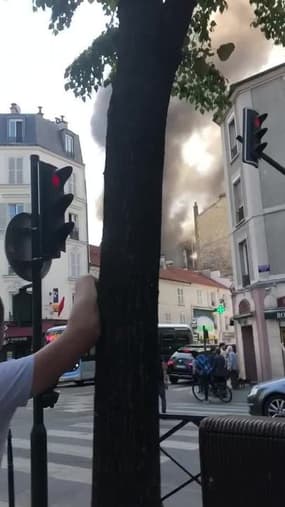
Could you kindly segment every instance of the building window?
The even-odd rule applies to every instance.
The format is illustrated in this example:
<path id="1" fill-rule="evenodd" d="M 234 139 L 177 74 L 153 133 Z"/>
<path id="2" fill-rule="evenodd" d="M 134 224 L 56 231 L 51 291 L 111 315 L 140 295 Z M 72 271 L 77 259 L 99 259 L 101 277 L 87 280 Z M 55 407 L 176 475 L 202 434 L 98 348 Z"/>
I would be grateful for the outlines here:
<path id="1" fill-rule="evenodd" d="M 73 278 L 79 278 L 80 276 L 80 253 L 78 252 L 71 252 L 70 255 L 70 276 Z"/>
<path id="2" fill-rule="evenodd" d="M 180 322 L 181 324 L 185 324 L 186 320 L 185 318 L 185 314 L 184 313 L 180 313 Z"/>
<path id="3" fill-rule="evenodd" d="M 171 321 L 171 314 L 170 312 L 166 312 L 165 315 L 165 321 L 168 323 L 172 322 Z"/>
<path id="4" fill-rule="evenodd" d="M 8 219 L 9 221 L 16 215 L 20 213 L 24 212 L 24 204 L 22 203 L 11 203 L 9 204 L 8 205 Z"/>
<path id="5" fill-rule="evenodd" d="M 8 137 L 10 142 L 17 143 L 23 142 L 23 120 L 14 119 L 10 119 L 8 122 Z"/>
<path id="6" fill-rule="evenodd" d="M 236 137 L 237 137 L 236 130 L 235 120 L 233 117 L 228 124 L 228 133 L 229 139 L 230 151 L 231 161 L 236 157 L 238 153 L 238 149 Z"/>
<path id="7" fill-rule="evenodd" d="M 74 140 L 73 136 L 69 134 L 65 134 L 65 149 L 66 153 L 73 156 L 74 154 Z"/>
<path id="8" fill-rule="evenodd" d="M 245 240 L 240 243 L 239 244 L 239 251 L 240 265 L 242 280 L 242 286 L 244 287 L 250 284 L 249 266 L 248 257 L 248 252 L 247 241 Z"/>
<path id="9" fill-rule="evenodd" d="M 72 193 L 75 197 L 76 193 L 76 176 L 74 172 L 71 175 L 71 176 L 68 181 L 68 187 L 67 191 L 68 193 Z"/>
<path id="10" fill-rule="evenodd" d="M 202 296 L 202 292 L 201 290 L 197 290 L 197 303 L 198 305 L 202 305 L 203 303 Z"/>
<path id="11" fill-rule="evenodd" d="M 210 294 L 211 300 L 211 306 L 216 306 L 216 296 L 215 292 L 211 292 L 211 296 Z"/>
<path id="12" fill-rule="evenodd" d="M 177 288 L 178 304 L 179 306 L 184 305 L 184 298 L 183 289 L 181 288 Z"/>
<path id="13" fill-rule="evenodd" d="M 10 185 L 23 184 L 23 158 L 9 158 L 9 168 L 8 181 Z"/>
<path id="14" fill-rule="evenodd" d="M 234 182 L 233 185 L 234 200 L 235 212 L 235 221 L 236 225 L 240 223 L 244 218 L 244 209 L 243 198 L 242 193 L 241 182 L 240 178 Z"/>
<path id="15" fill-rule="evenodd" d="M 75 240 L 79 240 L 79 224 L 78 215 L 71 213 L 69 213 L 69 222 L 73 222 L 74 223 L 74 227 L 70 234 L 70 238 Z"/>

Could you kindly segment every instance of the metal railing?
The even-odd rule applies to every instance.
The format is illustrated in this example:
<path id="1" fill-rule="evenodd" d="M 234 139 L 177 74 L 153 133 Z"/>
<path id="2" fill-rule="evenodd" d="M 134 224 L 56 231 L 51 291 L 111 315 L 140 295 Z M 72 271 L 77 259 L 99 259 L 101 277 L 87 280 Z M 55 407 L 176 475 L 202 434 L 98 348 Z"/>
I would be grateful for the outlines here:
<path id="1" fill-rule="evenodd" d="M 188 476 L 188 479 L 175 488 L 168 492 L 168 493 L 161 497 L 161 503 L 178 492 L 185 487 L 194 482 L 195 482 L 201 486 L 201 473 L 194 474 L 184 466 L 175 458 L 161 446 L 163 442 L 188 424 L 191 423 L 198 427 L 205 416 L 174 414 L 160 414 L 160 420 L 177 421 L 177 423 L 163 434 L 160 437 L 160 451 Z M 8 479 L 8 497 L 9 501 L 8 503 L 9 507 L 15 507 L 15 499 L 14 476 L 13 460 L 12 437 L 11 429 L 9 430 L 7 444 Z"/>
<path id="2" fill-rule="evenodd" d="M 174 421 L 172 422 L 179 421 L 175 425 L 160 436 L 160 451 L 176 465 L 180 469 L 188 476 L 188 479 L 161 497 L 161 503 L 167 499 L 175 494 L 185 487 L 194 482 L 195 482 L 201 486 L 201 473 L 194 474 L 188 469 L 180 463 L 171 454 L 161 447 L 161 443 L 174 434 L 180 430 L 188 424 L 191 423 L 198 427 L 205 416 L 190 415 L 174 414 L 160 414 L 160 420 Z"/>

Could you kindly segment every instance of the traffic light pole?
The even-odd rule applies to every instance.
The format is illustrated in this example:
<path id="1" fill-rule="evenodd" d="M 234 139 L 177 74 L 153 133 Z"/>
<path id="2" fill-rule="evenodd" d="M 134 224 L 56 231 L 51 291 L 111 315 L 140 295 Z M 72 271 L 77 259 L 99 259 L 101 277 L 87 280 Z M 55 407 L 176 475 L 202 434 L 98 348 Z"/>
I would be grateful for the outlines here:
<path id="1" fill-rule="evenodd" d="M 282 174 L 285 175 L 285 168 L 280 164 L 269 156 L 264 153 L 262 153 L 258 156 L 276 169 Z M 237 136 L 237 140 L 242 144 L 244 141 L 242 136 Z"/>
<path id="2" fill-rule="evenodd" d="M 31 192 L 32 214 L 31 222 L 32 224 L 32 294 L 33 298 L 32 311 L 33 335 L 33 352 L 38 351 L 42 345 L 42 296 L 41 273 L 42 264 L 41 249 L 41 240 L 39 200 L 39 156 L 31 155 Z M 44 409 L 41 395 L 37 395 L 33 401 L 33 427 L 31 433 L 31 507 L 48 507 L 48 502 L 47 463 L 47 436 L 46 429 L 44 425 Z"/>

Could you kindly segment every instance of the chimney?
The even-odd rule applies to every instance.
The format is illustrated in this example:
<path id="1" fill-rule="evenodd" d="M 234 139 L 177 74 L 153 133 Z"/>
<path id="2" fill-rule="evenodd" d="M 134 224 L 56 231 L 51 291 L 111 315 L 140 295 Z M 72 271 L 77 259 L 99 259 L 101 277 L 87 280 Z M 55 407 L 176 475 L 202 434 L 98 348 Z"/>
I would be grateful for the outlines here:
<path id="1" fill-rule="evenodd" d="M 42 117 L 44 116 L 42 110 L 42 106 L 38 106 L 38 113 L 37 114 Z"/>
<path id="2" fill-rule="evenodd" d="M 20 114 L 21 112 L 21 110 L 18 104 L 14 103 L 11 103 L 10 109 L 10 113 L 13 114 Z"/>
<path id="3" fill-rule="evenodd" d="M 59 130 L 66 129 L 68 128 L 68 123 L 65 119 L 63 115 L 61 115 L 60 118 L 56 117 L 55 120 L 55 122 Z"/>
<path id="4" fill-rule="evenodd" d="M 200 250 L 199 239 L 199 235 L 198 218 L 199 214 L 198 205 L 196 201 L 195 200 L 193 208 L 194 218 L 194 222 L 195 242 L 195 250 L 197 255 L 196 264 L 196 270 L 199 263 L 199 256 Z"/>
<path id="5" fill-rule="evenodd" d="M 189 269 L 188 254 L 188 252 L 186 248 L 184 248 L 183 251 L 183 257 L 184 265 L 184 269 L 187 270 Z"/>

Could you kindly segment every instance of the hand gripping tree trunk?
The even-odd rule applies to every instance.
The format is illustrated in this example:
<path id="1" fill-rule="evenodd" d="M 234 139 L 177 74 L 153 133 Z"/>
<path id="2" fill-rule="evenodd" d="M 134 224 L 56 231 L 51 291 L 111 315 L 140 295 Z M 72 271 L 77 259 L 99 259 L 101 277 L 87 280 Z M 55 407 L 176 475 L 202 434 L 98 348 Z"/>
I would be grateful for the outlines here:
<path id="1" fill-rule="evenodd" d="M 97 351 L 95 415 L 95 432 L 92 503 L 93 507 L 160 507 L 159 427 L 158 422 L 158 376 L 159 355 L 157 325 L 158 284 L 160 249 L 162 187 L 166 117 L 173 79 L 181 57 L 181 49 L 193 9 L 191 0 L 168 0 L 165 4 L 158 0 L 120 0 L 119 5 L 119 39 L 118 66 L 109 109 L 106 152 L 104 210 L 104 225 L 101 261 L 100 292 L 103 332 Z"/>

